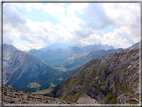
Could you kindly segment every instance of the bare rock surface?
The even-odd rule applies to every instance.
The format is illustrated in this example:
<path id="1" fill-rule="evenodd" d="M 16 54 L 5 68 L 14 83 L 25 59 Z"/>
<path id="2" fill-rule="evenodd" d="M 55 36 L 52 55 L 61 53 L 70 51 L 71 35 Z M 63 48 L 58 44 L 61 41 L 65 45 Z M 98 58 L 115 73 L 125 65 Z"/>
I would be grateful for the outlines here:
<path id="1" fill-rule="evenodd" d="M 93 99 L 85 93 L 83 93 L 85 92 L 81 93 L 80 97 L 78 98 L 77 103 L 82 104 L 92 104 L 96 103 L 97 105 L 97 101 L 94 99 Z"/>
<path id="2" fill-rule="evenodd" d="M 3 90 L 3 104 L 76 104 L 68 101 L 66 101 L 59 99 L 45 96 L 31 93 L 26 92 L 17 90 L 12 88 L 13 87 L 5 87 L 4 85 Z"/>

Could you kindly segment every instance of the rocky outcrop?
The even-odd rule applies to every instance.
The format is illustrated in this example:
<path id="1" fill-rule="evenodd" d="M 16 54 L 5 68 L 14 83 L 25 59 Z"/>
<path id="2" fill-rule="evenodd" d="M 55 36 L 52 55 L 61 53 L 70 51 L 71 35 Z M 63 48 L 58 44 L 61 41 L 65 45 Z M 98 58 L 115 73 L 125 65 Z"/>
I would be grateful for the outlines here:
<path id="1" fill-rule="evenodd" d="M 66 78 L 62 83 L 54 88 L 48 95 L 49 96 L 75 102 L 80 101 L 82 93 L 84 93 L 90 97 L 87 98 L 91 98 L 95 100 L 94 103 L 107 104 L 133 104 L 137 104 L 140 102 L 139 99 L 140 92 L 139 87 L 139 46 L 135 46 L 127 49 L 117 51 L 108 55 L 105 57 L 101 59 L 94 59 L 85 64 L 77 70 L 71 75 Z M 80 103 L 85 103 L 85 102 L 81 102 L 83 101 L 82 99 Z"/>
<path id="2" fill-rule="evenodd" d="M 16 90 L 11 87 L 5 87 L 4 85 L 3 90 L 3 102 L 4 106 L 6 104 L 76 104 L 68 101 L 60 100 L 62 99 L 53 98 L 41 95 L 30 93 L 22 91 Z"/>

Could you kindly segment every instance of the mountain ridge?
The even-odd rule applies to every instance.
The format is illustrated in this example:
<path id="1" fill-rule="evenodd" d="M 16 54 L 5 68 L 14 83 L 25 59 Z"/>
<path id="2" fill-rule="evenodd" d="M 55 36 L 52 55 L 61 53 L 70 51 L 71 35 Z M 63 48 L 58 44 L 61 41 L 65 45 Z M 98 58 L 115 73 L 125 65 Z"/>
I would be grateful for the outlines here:
<path id="1" fill-rule="evenodd" d="M 67 76 L 71 73 L 72 73 L 72 70 L 65 72 L 59 71 L 58 69 L 54 69 L 53 67 L 48 64 L 44 62 L 32 55 L 28 52 L 21 51 L 11 45 L 4 44 L 3 47 L 3 83 L 6 87 L 7 86 L 11 85 L 13 88 L 24 91 L 34 91 L 38 90 L 47 89 L 49 86 L 50 88 L 51 83 L 55 85 L 59 84 L 62 80 L 60 78 L 64 79 Z"/>
<path id="2" fill-rule="evenodd" d="M 112 53 L 101 59 L 93 59 L 79 68 L 74 73 L 69 76 L 59 85 L 54 88 L 48 95 L 53 97 L 62 99 L 70 101 L 74 101 L 74 96 L 78 95 L 78 98 L 75 102 L 78 102 L 78 99 L 82 99 L 80 98 L 81 93 L 85 92 L 88 96 L 90 98 L 94 99 L 97 103 L 104 104 L 132 104 L 130 103 L 136 104 L 140 103 L 139 98 L 140 93 L 139 92 L 139 46 L 135 46 L 130 48 L 117 51 Z M 81 102 L 84 103 L 86 102 Z"/>
<path id="3" fill-rule="evenodd" d="M 119 49 L 115 50 L 117 49 L 112 49 L 105 51 L 107 50 L 96 50 L 92 51 L 88 54 L 84 56 L 80 57 L 70 61 L 70 64 L 63 66 L 66 68 L 70 67 L 70 66 L 74 67 L 72 66 L 80 66 L 95 58 L 102 58 L 113 52 L 114 52 L 118 50 L 122 50 L 120 47 Z"/>
<path id="4" fill-rule="evenodd" d="M 65 50 L 61 49 L 51 50 L 47 50 L 46 52 L 39 50 L 37 50 L 33 49 L 29 51 L 31 54 L 37 57 L 47 63 L 51 65 L 60 66 L 60 67 L 63 66 L 66 68 L 66 65 L 71 66 L 73 66 L 68 64 L 73 63 L 74 60 L 79 60 L 79 58 L 81 59 L 89 54 L 91 54 L 92 51 L 95 51 L 97 53 L 101 50 L 105 49 L 106 46 L 108 49 L 109 50 L 104 50 L 103 54 L 104 52 L 104 55 L 103 56 L 99 55 L 100 58 L 102 58 L 102 57 L 107 55 L 107 54 L 105 55 L 106 52 L 110 50 L 110 52 L 108 53 L 110 53 L 112 49 L 115 51 L 117 50 L 112 48 L 114 47 L 106 45 L 98 45 L 94 44 L 96 45 L 88 45 L 84 47 L 80 48 L 76 46 L 69 47 Z M 83 64 L 90 60 L 94 58 L 97 58 L 97 56 L 93 56 L 92 54 L 92 57 L 86 60 L 85 59 Z"/>
<path id="5" fill-rule="evenodd" d="M 72 43 L 68 41 L 69 42 L 64 43 L 66 42 L 57 43 L 59 42 L 55 43 L 54 43 L 50 45 L 45 48 L 37 49 L 40 50 L 41 50 L 45 52 L 48 50 L 54 50 L 61 49 L 65 50 L 71 47 L 77 47 L 81 49 L 82 47 L 83 50 L 87 50 L 92 48 L 96 48 L 96 51 L 98 49 L 102 49 L 106 50 L 110 49 L 114 49 L 114 48 L 111 44 L 111 46 L 106 45 L 108 44 L 102 45 L 100 44 L 96 45 L 98 44 L 83 46 L 78 45 L 80 44 L 74 45 L 72 44 L 74 43 Z"/>

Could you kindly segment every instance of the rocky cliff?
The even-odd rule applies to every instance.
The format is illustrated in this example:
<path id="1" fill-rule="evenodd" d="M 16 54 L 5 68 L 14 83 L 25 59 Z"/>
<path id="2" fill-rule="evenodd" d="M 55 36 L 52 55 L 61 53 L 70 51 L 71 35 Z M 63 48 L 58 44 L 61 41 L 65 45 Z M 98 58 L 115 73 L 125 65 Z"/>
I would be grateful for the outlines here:
<path id="1" fill-rule="evenodd" d="M 96 104 L 94 103 L 107 104 L 137 104 L 140 102 L 139 99 L 139 94 L 140 96 L 139 89 L 139 46 L 135 46 L 135 47 L 128 48 L 123 50 L 120 50 L 110 54 L 105 57 L 101 59 L 94 59 L 85 64 L 74 72 L 73 74 L 69 76 L 59 85 L 54 88 L 48 95 L 49 96 L 75 102 L 82 103 L 89 103 Z"/>

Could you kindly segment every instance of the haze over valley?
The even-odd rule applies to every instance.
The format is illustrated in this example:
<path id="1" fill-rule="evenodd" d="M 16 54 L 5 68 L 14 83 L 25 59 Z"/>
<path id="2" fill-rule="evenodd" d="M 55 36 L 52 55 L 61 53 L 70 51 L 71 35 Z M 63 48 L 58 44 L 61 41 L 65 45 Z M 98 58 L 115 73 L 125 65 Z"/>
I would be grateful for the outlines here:
<path id="1" fill-rule="evenodd" d="M 38 91 L 46 89 L 52 89 L 57 85 L 58 85 L 68 76 L 81 66 L 90 60 L 94 58 L 102 58 L 112 52 L 117 51 L 117 50 L 113 49 L 107 50 L 103 50 L 102 47 L 100 51 L 97 46 L 93 48 L 92 49 L 93 46 L 90 46 L 82 48 L 81 49 L 77 47 L 70 47 L 66 50 L 59 49 L 55 50 L 47 50 L 46 52 L 39 50 L 31 50 L 28 52 L 19 50 L 13 46 L 12 45 L 4 44 L 3 47 L 3 83 L 5 86 L 9 86 L 9 85 L 16 89 L 24 91 L 31 92 Z M 111 48 L 107 46 L 106 45 L 106 48 L 104 45 L 104 49 L 107 48 Z M 72 59 L 69 58 L 73 57 L 72 58 Z M 86 54 L 83 53 L 85 52 Z"/>
<path id="2" fill-rule="evenodd" d="M 80 104 L 140 104 L 140 78 L 139 73 L 140 63 L 139 59 L 140 52 L 139 45 L 141 45 L 140 32 L 140 3 L 3 3 L 3 43 L 0 48 L 2 51 L 2 60 L 3 66 L 2 70 L 3 82 L 2 80 L 3 88 L 3 102 L 4 106 L 8 106 L 5 104 Z"/>

